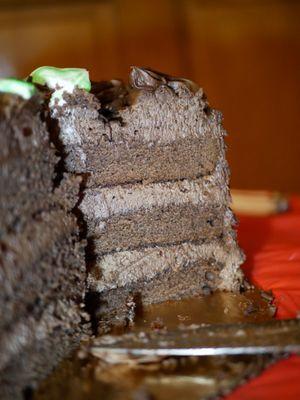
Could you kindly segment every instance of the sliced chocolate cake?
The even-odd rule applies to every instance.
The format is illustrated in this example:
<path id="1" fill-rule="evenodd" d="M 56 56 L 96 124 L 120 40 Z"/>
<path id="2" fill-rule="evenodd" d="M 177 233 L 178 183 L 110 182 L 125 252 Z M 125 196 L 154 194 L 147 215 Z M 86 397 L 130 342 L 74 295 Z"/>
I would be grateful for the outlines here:
<path id="1" fill-rule="evenodd" d="M 234 218 L 230 209 L 230 195 L 228 187 L 228 168 L 225 156 L 224 132 L 221 114 L 209 107 L 202 90 L 192 82 L 141 68 L 132 68 L 128 85 L 115 81 L 92 84 L 91 88 L 81 80 L 81 85 L 69 86 L 67 74 L 65 83 L 62 77 L 69 71 L 57 70 L 57 80 L 53 68 L 46 67 L 35 70 L 31 77 L 34 82 L 48 86 L 52 91 L 52 96 L 49 104 L 52 118 L 59 127 L 58 138 L 64 150 L 65 167 L 70 173 L 81 174 L 84 178 L 79 209 L 87 231 L 89 268 L 88 285 L 98 306 L 98 318 L 110 318 L 137 297 L 144 304 L 179 298 L 185 296 L 207 294 L 217 289 L 239 290 L 244 280 L 239 267 L 244 257 L 237 244 L 234 228 Z"/>
<path id="2" fill-rule="evenodd" d="M 33 72 L 27 81 L 0 80 L 0 264 L 0 313 L 0 397 L 16 397 L 27 387 L 31 387 L 77 344 L 88 326 L 83 306 L 85 288 L 87 281 L 88 307 L 92 300 L 94 316 L 103 328 L 103 322 L 123 323 L 132 312 L 137 302 L 146 304 L 195 295 L 206 295 L 218 289 L 236 291 L 243 285 L 243 276 L 239 268 L 244 257 L 236 242 L 228 185 L 228 168 L 225 157 L 224 131 L 221 114 L 209 107 L 202 90 L 192 82 L 141 68 L 132 68 L 128 84 L 116 80 L 91 84 L 86 69 L 42 67 Z"/>
<path id="3" fill-rule="evenodd" d="M 53 368 L 62 357 L 78 344 L 81 336 L 87 326 L 82 307 L 85 283 L 84 242 L 80 241 L 76 218 L 71 211 L 76 204 L 81 178 L 65 174 L 59 183 L 56 178 L 56 169 L 59 159 L 55 154 L 46 125 L 42 120 L 43 108 L 43 98 L 31 84 L 15 80 L 0 80 L 0 87 L 0 219 L 1 223 L 0 240 L 0 280 L 1 284 L 0 299 L 0 398 L 21 398 L 22 392 L 33 386 Z"/>

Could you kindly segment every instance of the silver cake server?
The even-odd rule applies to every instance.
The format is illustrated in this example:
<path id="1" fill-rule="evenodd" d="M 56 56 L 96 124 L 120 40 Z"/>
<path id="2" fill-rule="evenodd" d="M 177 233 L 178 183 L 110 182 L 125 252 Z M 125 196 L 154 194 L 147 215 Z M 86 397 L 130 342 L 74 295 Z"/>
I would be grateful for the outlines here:
<path id="1" fill-rule="evenodd" d="M 96 338 L 91 344 L 89 349 L 90 353 L 97 357 L 107 359 L 107 358 L 125 355 L 136 357 L 151 356 L 167 357 L 170 356 L 205 356 L 250 354 L 279 353 L 289 352 L 300 353 L 300 320 L 296 319 L 288 320 L 277 320 L 259 323 L 219 324 L 215 325 L 196 325 L 186 326 L 176 330 L 172 331 L 129 333 L 118 336 L 108 335 Z"/>

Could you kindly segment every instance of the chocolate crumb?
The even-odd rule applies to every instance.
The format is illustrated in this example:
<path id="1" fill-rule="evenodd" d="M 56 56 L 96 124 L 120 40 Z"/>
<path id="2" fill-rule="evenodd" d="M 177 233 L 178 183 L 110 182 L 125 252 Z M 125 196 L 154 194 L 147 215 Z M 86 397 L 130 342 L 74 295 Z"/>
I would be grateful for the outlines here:
<path id="1" fill-rule="evenodd" d="M 205 273 L 205 278 L 210 281 L 213 281 L 215 278 L 215 276 L 212 272 L 208 271 L 206 272 Z"/>
<path id="2" fill-rule="evenodd" d="M 258 311 L 258 307 L 253 303 L 250 303 L 246 308 L 244 311 L 244 315 L 249 315 L 253 313 Z"/>
<path id="3" fill-rule="evenodd" d="M 207 296 L 211 294 L 212 292 L 211 288 L 208 286 L 203 286 L 202 288 L 202 292 L 204 296 Z"/>

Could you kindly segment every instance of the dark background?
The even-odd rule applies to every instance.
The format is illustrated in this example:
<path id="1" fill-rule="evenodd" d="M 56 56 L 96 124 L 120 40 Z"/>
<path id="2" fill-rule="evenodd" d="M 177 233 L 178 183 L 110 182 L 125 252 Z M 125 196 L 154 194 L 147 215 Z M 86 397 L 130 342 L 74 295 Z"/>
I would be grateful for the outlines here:
<path id="1" fill-rule="evenodd" d="M 0 0 L 0 75 L 24 77 L 37 67 L 43 65 L 52 65 L 60 67 L 87 67 L 93 79 L 127 78 L 130 65 L 148 66 L 172 74 L 187 77 L 198 82 L 207 94 L 211 105 L 223 111 L 225 126 L 229 133 L 228 144 L 228 156 L 232 172 L 232 186 L 236 188 L 272 189 L 290 192 L 300 192 L 300 29 L 300 2 L 289 0 L 209 0 L 161 0 L 53 1 Z"/>

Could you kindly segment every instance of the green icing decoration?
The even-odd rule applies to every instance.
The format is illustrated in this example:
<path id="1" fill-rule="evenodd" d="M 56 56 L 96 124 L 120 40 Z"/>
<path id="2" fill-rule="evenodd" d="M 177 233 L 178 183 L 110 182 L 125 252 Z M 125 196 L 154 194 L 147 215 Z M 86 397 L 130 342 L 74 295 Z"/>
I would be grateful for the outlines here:
<path id="1" fill-rule="evenodd" d="M 42 85 L 47 85 L 49 88 L 54 89 L 60 88 L 70 92 L 76 87 L 89 91 L 91 90 L 91 83 L 89 78 L 89 74 L 87 70 L 79 68 L 59 68 L 47 66 L 39 67 L 30 74 L 33 83 L 36 83 Z"/>
<path id="2" fill-rule="evenodd" d="M 9 93 L 17 95 L 27 100 L 31 98 L 36 92 L 36 90 L 35 86 L 31 83 L 19 79 L 13 78 L 3 78 L 5 79 L 0 79 L 0 92 L 7 93 Z"/>

